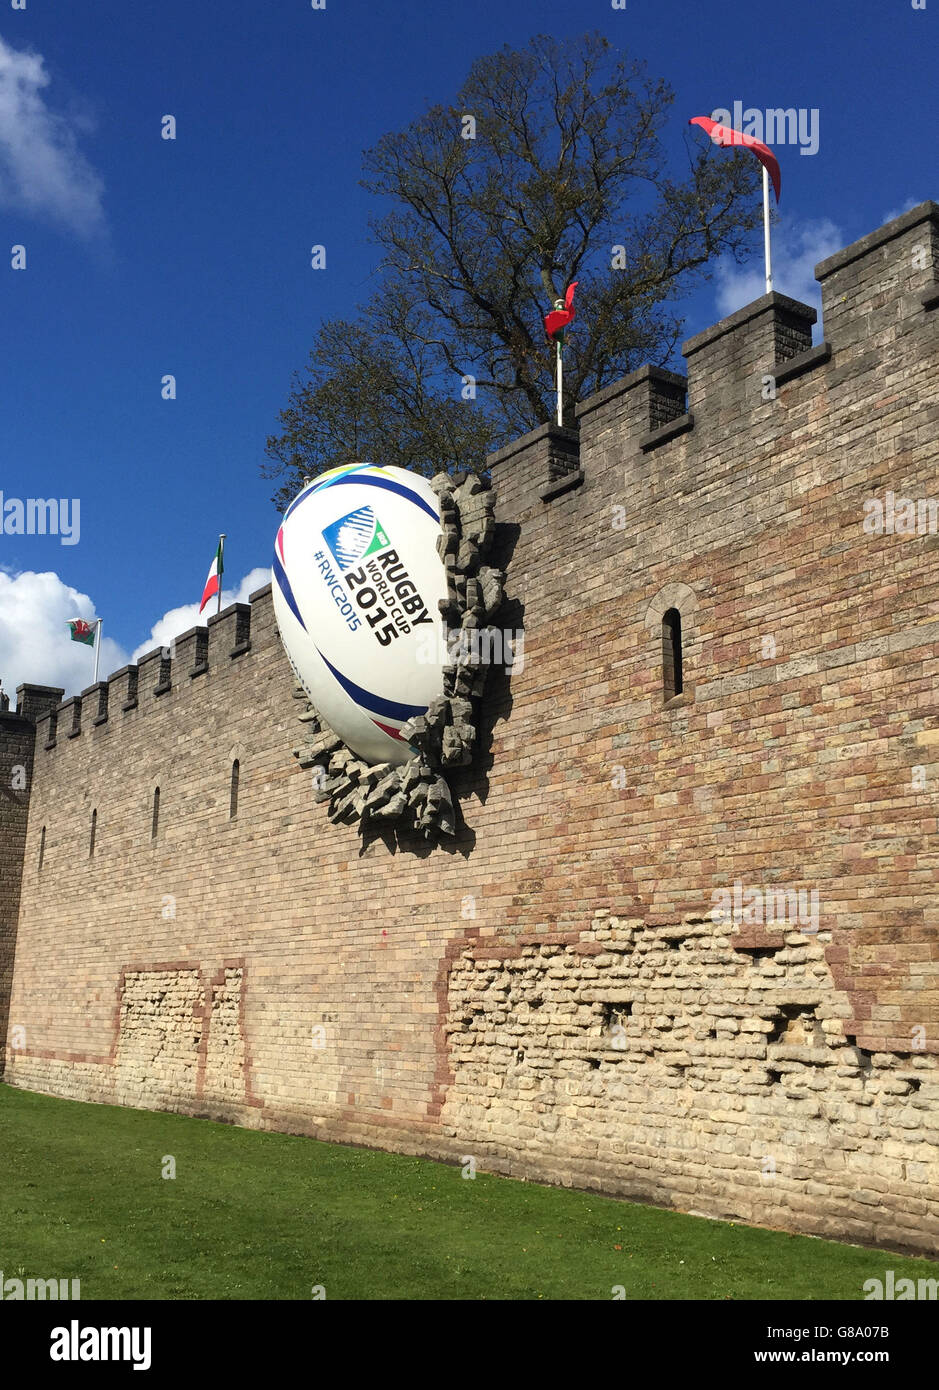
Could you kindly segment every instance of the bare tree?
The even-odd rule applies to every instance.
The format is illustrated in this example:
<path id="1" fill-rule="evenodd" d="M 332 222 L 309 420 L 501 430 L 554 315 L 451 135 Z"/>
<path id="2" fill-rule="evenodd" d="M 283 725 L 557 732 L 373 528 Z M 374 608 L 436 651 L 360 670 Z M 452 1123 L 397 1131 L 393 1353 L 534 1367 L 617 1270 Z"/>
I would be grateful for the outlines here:
<path id="1" fill-rule="evenodd" d="M 352 460 L 404 466 L 426 476 L 461 468 L 484 473 L 492 436 L 492 424 L 473 401 L 440 386 L 421 338 L 411 333 L 408 318 L 399 302 L 393 314 L 381 301 L 374 301 L 355 323 L 341 320 L 322 323 L 304 373 L 296 374 L 287 406 L 280 413 L 280 433 L 267 438 L 265 476 L 285 479 L 272 500 L 283 511 L 306 477 Z"/>
<path id="2" fill-rule="evenodd" d="M 392 431 L 403 430 L 400 446 L 416 465 L 453 463 L 477 469 L 485 451 L 553 417 L 554 359 L 543 330 L 543 316 L 577 279 L 576 320 L 565 343 L 565 416 L 571 420 L 574 403 L 647 361 L 666 363 L 684 327 L 673 307 L 721 254 L 743 259 L 761 215 L 754 164 L 745 154 L 712 156 L 708 141 L 687 133 L 688 169 L 683 182 L 669 176 L 659 138 L 674 96 L 663 81 L 647 78 L 643 64 L 620 58 L 602 36 L 588 35 L 565 42 L 546 37 L 475 60 L 454 104 L 434 107 L 401 132 L 386 135 L 364 156 L 365 187 L 393 204 L 371 227 L 383 253 L 380 294 L 362 316 L 361 376 L 348 376 L 345 390 L 374 428 L 368 439 L 382 443 L 373 409 L 385 418 L 383 459 L 398 462 Z M 294 399 L 293 442 L 322 436 L 340 383 L 331 373 L 328 344 L 316 355 L 319 387 Z M 476 401 L 460 399 L 462 382 L 475 381 Z M 293 457 L 286 434 L 270 457 Z M 409 384 L 403 398 L 394 377 L 403 370 Z"/>

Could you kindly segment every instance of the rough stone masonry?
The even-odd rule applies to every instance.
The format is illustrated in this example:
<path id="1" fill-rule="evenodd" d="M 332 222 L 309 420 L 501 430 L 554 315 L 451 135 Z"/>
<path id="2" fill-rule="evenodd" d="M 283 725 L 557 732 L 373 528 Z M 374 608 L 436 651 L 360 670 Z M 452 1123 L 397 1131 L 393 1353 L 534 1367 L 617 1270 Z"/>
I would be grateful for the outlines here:
<path id="1" fill-rule="evenodd" d="M 647 366 L 580 404 L 577 430 L 546 425 L 490 458 L 496 504 L 492 567 L 508 576 L 499 625 L 525 631 L 525 665 L 491 674 L 480 702 L 472 761 L 447 770 L 459 823 L 436 845 L 416 825 L 331 823 L 307 769 L 293 755 L 298 704 L 265 589 L 178 639 L 171 662 L 158 650 L 64 703 L 60 692 L 22 686 L 17 713 L 0 712 L 0 1006 L 8 1083 L 58 1095 L 155 1107 L 457 1160 L 473 1153 L 482 1168 L 623 1194 L 706 1214 L 926 1252 L 939 1244 L 939 655 L 939 538 L 928 528 L 864 528 L 875 498 L 934 499 L 939 488 L 939 206 L 926 202 L 821 264 L 824 340 L 812 345 L 813 309 L 773 293 L 686 342 L 687 376 Z"/>

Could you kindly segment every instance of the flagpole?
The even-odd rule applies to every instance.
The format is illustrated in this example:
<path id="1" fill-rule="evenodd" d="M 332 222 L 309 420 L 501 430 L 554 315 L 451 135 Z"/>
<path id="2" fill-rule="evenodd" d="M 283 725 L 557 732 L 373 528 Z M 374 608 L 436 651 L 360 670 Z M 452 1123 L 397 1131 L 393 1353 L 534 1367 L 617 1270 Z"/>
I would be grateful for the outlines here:
<path id="1" fill-rule="evenodd" d="M 224 544 L 226 537 L 226 533 L 221 533 L 219 537 L 219 585 L 217 597 L 217 615 L 221 609 L 222 589 L 222 577 L 224 565 Z"/>
<path id="2" fill-rule="evenodd" d="M 765 269 L 765 277 L 766 293 L 771 293 L 773 289 L 771 254 L 770 225 L 769 180 L 769 174 L 765 164 L 762 170 L 764 241 Z"/>
<path id="3" fill-rule="evenodd" d="M 93 683 L 98 684 L 101 638 L 102 619 L 99 618 L 96 623 L 95 658 Z"/>
<path id="4" fill-rule="evenodd" d="M 562 345 L 558 336 L 557 345 L 557 422 L 558 426 L 563 426 L 563 404 L 562 400 L 563 380 L 563 372 Z"/>

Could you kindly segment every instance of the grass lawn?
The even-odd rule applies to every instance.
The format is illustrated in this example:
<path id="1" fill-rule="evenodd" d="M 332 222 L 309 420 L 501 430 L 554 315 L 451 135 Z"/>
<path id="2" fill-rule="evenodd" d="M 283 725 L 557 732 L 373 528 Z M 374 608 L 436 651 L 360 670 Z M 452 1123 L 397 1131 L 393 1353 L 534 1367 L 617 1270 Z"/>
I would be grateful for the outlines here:
<path id="1" fill-rule="evenodd" d="M 59 1100 L 0 1085 L 0 1269 L 5 1277 L 80 1278 L 82 1299 L 310 1299 L 312 1286 L 323 1285 L 328 1299 L 610 1299 L 613 1285 L 624 1285 L 627 1299 L 861 1299 L 863 1281 L 892 1268 L 899 1277 L 937 1277 L 938 1265 L 830 1242 L 715 1222 L 593 1195 L 480 1174 L 463 1180 L 460 1169 L 431 1161 L 249 1130 L 169 1114 Z M 176 1179 L 160 1176 L 166 1154 L 176 1159 Z"/>

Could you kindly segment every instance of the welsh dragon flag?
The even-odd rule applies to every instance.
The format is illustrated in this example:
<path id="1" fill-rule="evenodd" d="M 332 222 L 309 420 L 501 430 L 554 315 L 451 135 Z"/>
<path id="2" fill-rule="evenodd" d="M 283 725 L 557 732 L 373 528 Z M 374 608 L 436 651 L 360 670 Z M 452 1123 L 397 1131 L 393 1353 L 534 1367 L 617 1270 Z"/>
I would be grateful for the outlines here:
<path id="1" fill-rule="evenodd" d="M 220 538 L 216 553 L 209 571 L 200 606 L 200 615 L 209 601 L 220 592 L 221 584 L 221 577 L 223 573 L 223 542 Z"/>
<path id="2" fill-rule="evenodd" d="M 91 646 L 95 646 L 95 628 L 83 619 L 68 620 L 70 631 L 71 640 Z"/>

